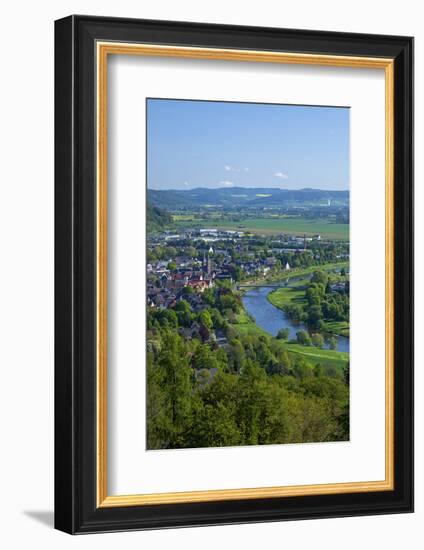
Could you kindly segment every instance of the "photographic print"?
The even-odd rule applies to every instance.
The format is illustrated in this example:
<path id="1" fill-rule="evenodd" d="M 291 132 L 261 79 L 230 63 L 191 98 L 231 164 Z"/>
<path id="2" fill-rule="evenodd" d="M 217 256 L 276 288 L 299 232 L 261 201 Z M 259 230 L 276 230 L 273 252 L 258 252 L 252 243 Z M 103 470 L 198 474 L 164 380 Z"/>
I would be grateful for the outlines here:
<path id="1" fill-rule="evenodd" d="M 349 108 L 147 98 L 147 450 L 343 441 L 349 440 Z"/>
<path id="2" fill-rule="evenodd" d="M 72 534 L 412 512 L 413 500 L 413 38 L 408 37 L 70 15 L 55 22 L 55 528 Z"/>

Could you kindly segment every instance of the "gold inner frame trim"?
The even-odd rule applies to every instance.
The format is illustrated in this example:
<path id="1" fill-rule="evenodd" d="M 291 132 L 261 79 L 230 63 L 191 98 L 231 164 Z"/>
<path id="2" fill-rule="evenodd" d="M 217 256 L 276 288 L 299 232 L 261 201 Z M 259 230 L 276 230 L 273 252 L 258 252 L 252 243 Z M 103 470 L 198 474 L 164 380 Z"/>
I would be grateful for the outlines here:
<path id="1" fill-rule="evenodd" d="M 281 497 L 385 491 L 394 490 L 394 136 L 394 60 L 389 58 L 360 57 L 210 48 L 165 46 L 160 45 L 98 41 L 96 45 L 97 63 L 97 213 L 97 316 L 97 339 L 96 343 L 97 377 L 97 507 L 138 506 L 152 504 L 165 504 Z M 385 480 L 374 481 L 233 489 L 109 496 L 107 490 L 107 63 L 109 55 L 129 55 L 258 62 L 358 68 L 384 69 L 385 73 L 385 219 L 385 267 L 386 271 L 385 316 Z"/>

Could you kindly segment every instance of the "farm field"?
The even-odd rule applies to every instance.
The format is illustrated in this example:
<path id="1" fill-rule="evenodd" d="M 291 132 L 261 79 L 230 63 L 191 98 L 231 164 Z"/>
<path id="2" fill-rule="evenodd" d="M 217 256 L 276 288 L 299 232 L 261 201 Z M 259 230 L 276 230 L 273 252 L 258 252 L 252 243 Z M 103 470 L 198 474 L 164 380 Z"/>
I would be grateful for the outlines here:
<path id="1" fill-rule="evenodd" d="M 215 228 L 218 229 L 247 231 L 252 233 L 268 235 L 279 234 L 284 233 L 289 234 L 313 236 L 318 234 L 325 238 L 340 240 L 349 240 L 349 224 L 342 224 L 332 223 L 326 220 L 318 219 L 312 220 L 304 218 L 277 217 L 263 218 L 247 218 L 242 221 L 233 221 L 222 219 L 206 219 L 202 220 L 194 219 L 189 219 L 189 215 L 183 218 L 174 216 L 175 224 L 179 227 Z"/>

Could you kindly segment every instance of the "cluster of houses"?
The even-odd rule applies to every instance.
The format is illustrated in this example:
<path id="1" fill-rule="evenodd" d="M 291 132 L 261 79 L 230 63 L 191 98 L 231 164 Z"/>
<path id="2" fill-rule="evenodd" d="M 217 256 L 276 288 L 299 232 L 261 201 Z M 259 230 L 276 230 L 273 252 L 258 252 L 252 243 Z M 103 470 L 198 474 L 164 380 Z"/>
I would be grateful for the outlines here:
<path id="1" fill-rule="evenodd" d="M 176 269 L 171 271 L 169 268 L 169 262 L 163 262 L 159 261 L 154 264 L 147 264 L 147 271 L 148 278 L 147 289 L 147 301 L 149 307 L 169 308 L 174 306 L 178 300 L 183 296 L 190 304 L 193 311 L 200 311 L 203 307 L 201 298 L 199 294 L 203 293 L 207 288 L 212 288 L 217 280 L 229 280 L 231 284 L 233 281 L 230 269 L 226 264 L 218 268 L 212 265 L 211 254 L 214 254 L 211 247 L 207 254 L 205 253 L 202 262 L 186 258 L 175 258 Z M 187 288 L 191 288 L 193 292 L 186 292 Z"/>
<path id="2" fill-rule="evenodd" d="M 228 230 L 213 228 L 199 229 L 187 228 L 189 229 L 184 229 L 177 233 L 168 230 L 159 235 L 151 235 L 149 239 L 159 241 L 163 239 L 166 242 L 188 238 L 197 241 L 201 240 L 205 242 L 211 242 L 219 240 L 225 241 L 234 240 L 245 236 L 245 232 L 237 230 Z"/>
<path id="3" fill-rule="evenodd" d="M 213 228 L 207 228 L 203 229 L 187 229 L 183 230 L 179 233 L 174 233 L 170 231 L 166 231 L 161 235 L 156 236 L 158 240 L 163 238 L 166 242 L 188 238 L 197 241 L 201 240 L 205 242 L 236 240 L 246 236 L 246 232 L 238 230 L 228 230 Z M 286 245 L 298 247 L 300 249 L 306 249 L 307 243 L 311 243 L 314 241 L 321 241 L 321 235 L 318 234 L 313 236 L 305 236 L 285 235 L 283 241 Z M 156 237 L 151 235 L 151 240 Z"/>
<path id="4" fill-rule="evenodd" d="M 244 236 L 244 232 L 235 230 L 222 230 L 214 228 L 209 229 L 200 229 L 199 231 L 200 237 L 224 238 L 232 237 L 233 238 L 237 237 L 239 238 Z"/>
<path id="5" fill-rule="evenodd" d="M 268 257 L 264 259 L 260 259 L 253 256 L 251 259 L 245 260 L 236 260 L 235 264 L 239 266 L 247 276 L 266 276 L 270 270 L 276 266 L 278 260 L 274 257 Z M 290 270 L 290 266 L 288 262 L 287 262 L 284 267 L 285 270 Z"/>
<path id="6" fill-rule="evenodd" d="M 215 255 L 221 257 L 218 265 L 213 265 L 211 256 L 215 254 L 211 246 L 208 251 L 204 250 L 203 261 L 182 256 L 172 259 L 174 270 L 169 268 L 170 260 L 154 262 L 147 264 L 147 300 L 150 307 L 168 308 L 173 307 L 182 295 L 187 299 L 187 295 L 191 295 L 192 307 L 195 312 L 202 302 L 199 297 L 199 304 L 196 303 L 196 294 L 202 293 L 207 289 L 213 287 L 217 280 L 226 280 L 233 284 L 233 268 L 240 268 L 246 276 L 266 276 L 269 271 L 275 267 L 278 260 L 273 256 L 262 258 L 256 257 L 254 252 L 245 250 L 242 245 L 235 247 L 241 257 L 233 260 L 231 256 L 225 249 L 216 248 Z M 290 266 L 287 262 L 283 268 L 290 271 Z M 186 288 L 191 288 L 194 292 L 186 292 Z"/>

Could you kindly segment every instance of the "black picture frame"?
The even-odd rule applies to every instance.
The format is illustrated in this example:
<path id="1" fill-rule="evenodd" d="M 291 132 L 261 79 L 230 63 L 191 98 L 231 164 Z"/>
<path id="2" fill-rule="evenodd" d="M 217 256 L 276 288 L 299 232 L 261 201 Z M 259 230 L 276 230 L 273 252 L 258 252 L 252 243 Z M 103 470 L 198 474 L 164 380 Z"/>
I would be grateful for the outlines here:
<path id="1" fill-rule="evenodd" d="M 219 25 L 82 16 L 73 15 L 55 22 L 55 528 L 72 534 L 173 527 L 241 523 L 409 512 L 413 512 L 413 39 L 409 37 L 372 35 L 285 29 Z M 384 57 L 393 59 L 395 64 L 394 99 L 394 305 L 395 315 L 394 358 L 394 490 L 372 492 L 175 504 L 98 508 L 96 502 L 96 180 L 96 160 L 95 45 L 97 40 L 309 53 L 342 56 Z"/>

